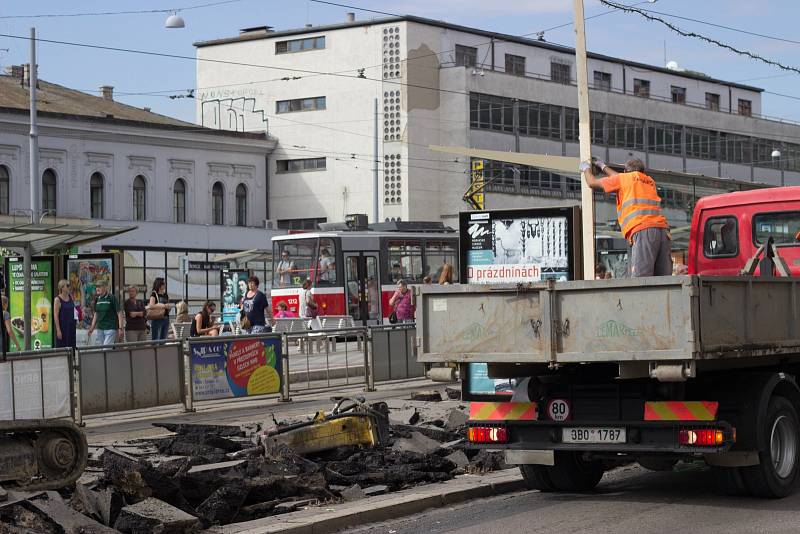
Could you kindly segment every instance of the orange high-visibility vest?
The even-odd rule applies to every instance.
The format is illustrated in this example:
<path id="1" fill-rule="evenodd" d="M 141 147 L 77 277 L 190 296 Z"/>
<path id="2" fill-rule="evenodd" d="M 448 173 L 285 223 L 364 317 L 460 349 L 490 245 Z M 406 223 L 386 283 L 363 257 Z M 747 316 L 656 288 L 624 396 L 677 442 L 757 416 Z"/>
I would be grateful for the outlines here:
<path id="1" fill-rule="evenodd" d="M 634 233 L 647 228 L 669 228 L 669 224 L 663 214 L 661 207 L 661 200 L 657 193 L 655 181 L 649 176 L 640 172 L 627 172 L 616 175 L 619 180 L 619 188 L 616 192 L 617 214 L 620 227 L 625 238 L 629 240 Z"/>

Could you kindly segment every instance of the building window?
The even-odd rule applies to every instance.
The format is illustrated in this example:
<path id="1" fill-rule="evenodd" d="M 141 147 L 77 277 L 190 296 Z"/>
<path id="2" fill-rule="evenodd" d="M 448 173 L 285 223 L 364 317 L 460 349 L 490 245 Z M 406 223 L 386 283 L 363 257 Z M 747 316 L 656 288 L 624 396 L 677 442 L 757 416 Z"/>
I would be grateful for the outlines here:
<path id="1" fill-rule="evenodd" d="M 682 154 L 682 129 L 680 125 L 668 123 L 650 122 L 648 129 L 648 150 L 655 152 L 669 154 Z"/>
<path id="2" fill-rule="evenodd" d="M 56 174 L 51 168 L 44 171 L 42 178 L 42 208 L 45 214 L 55 216 L 57 207 L 56 186 Z"/>
<path id="3" fill-rule="evenodd" d="M 133 219 L 136 220 L 142 221 L 146 220 L 146 182 L 143 176 L 137 175 L 134 180 L 133 185 Z"/>
<path id="4" fill-rule="evenodd" d="M 719 111 L 720 107 L 720 94 L 710 93 L 705 93 L 706 108 L 710 110 Z"/>
<path id="5" fill-rule="evenodd" d="M 224 224 L 224 189 L 222 183 L 216 181 L 212 188 L 212 223 L 215 225 L 220 225 Z"/>
<path id="6" fill-rule="evenodd" d="M 719 145 L 717 133 L 713 131 L 709 130 L 694 128 L 686 128 L 686 156 L 704 159 L 717 159 L 719 152 Z"/>
<path id="7" fill-rule="evenodd" d="M 686 88 L 677 86 L 671 86 L 671 92 L 672 102 L 676 104 L 686 104 Z"/>
<path id="8" fill-rule="evenodd" d="M 180 178 L 175 181 L 173 188 L 173 220 L 177 223 L 186 223 L 186 209 L 185 211 L 186 203 L 186 182 Z"/>
<path id="9" fill-rule="evenodd" d="M 607 115 L 608 125 L 608 145 L 623 148 L 642 150 L 644 149 L 644 120 L 614 115 Z"/>
<path id="10" fill-rule="evenodd" d="M 294 40 L 280 41 L 275 43 L 275 53 L 277 54 L 292 53 L 325 48 L 325 36 L 319 36 Z"/>
<path id="11" fill-rule="evenodd" d="M 289 100 L 277 101 L 276 106 L 276 112 L 280 114 L 281 113 L 324 110 L 326 109 L 326 97 L 322 96 L 320 97 L 313 97 Z"/>
<path id="12" fill-rule="evenodd" d="M 477 63 L 477 48 L 466 46 L 456 44 L 455 49 L 456 54 L 455 57 L 456 66 L 476 67 Z"/>
<path id="13" fill-rule="evenodd" d="M 571 83 L 571 67 L 569 64 L 557 62 L 551 62 L 551 80 L 558 83 L 567 84 Z"/>
<path id="14" fill-rule="evenodd" d="M 505 54 L 505 72 L 509 74 L 520 76 L 525 76 L 526 70 L 525 57 L 509 54 Z"/>
<path id="15" fill-rule="evenodd" d="M 645 98 L 649 98 L 650 94 L 650 80 L 636 79 L 635 77 L 634 82 L 634 96 Z"/>
<path id="16" fill-rule="evenodd" d="M 236 189 L 236 222 L 237 226 L 247 226 L 247 187 L 243 184 L 239 184 Z"/>
<path id="17" fill-rule="evenodd" d="M 103 201 L 104 187 L 104 183 L 103 174 L 96 172 L 91 175 L 90 182 L 90 210 L 91 218 L 96 219 L 102 219 L 104 216 L 104 205 Z"/>
<path id="18" fill-rule="evenodd" d="M 312 158 L 283 160 L 277 160 L 276 164 L 278 173 L 288 173 L 310 171 L 315 171 L 326 170 L 326 157 L 320 158 Z"/>
<path id="19" fill-rule="evenodd" d="M 752 104 L 751 100 L 742 99 L 738 99 L 738 114 L 745 116 L 752 116 Z"/>
<path id="20" fill-rule="evenodd" d="M 0 214 L 8 214 L 10 210 L 10 174 L 7 167 L 0 165 Z"/>
<path id="21" fill-rule="evenodd" d="M 609 73 L 598 71 L 594 71 L 594 88 L 599 90 L 610 91 L 611 89 L 611 73 Z"/>
<path id="22" fill-rule="evenodd" d="M 305 218 L 303 219 L 290 219 L 278 220 L 277 223 L 278 229 L 295 230 L 314 230 L 318 229 L 318 224 L 327 222 L 327 218 Z"/>

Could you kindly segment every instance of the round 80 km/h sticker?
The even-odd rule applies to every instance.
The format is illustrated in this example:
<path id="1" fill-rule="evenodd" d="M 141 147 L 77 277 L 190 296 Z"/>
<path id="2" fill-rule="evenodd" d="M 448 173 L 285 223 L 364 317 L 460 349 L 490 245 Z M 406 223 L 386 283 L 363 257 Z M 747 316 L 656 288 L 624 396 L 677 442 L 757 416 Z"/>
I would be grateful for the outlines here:
<path id="1" fill-rule="evenodd" d="M 549 399 L 547 406 L 547 415 L 550 420 L 560 422 L 569 420 L 571 415 L 570 404 L 568 400 L 562 399 Z"/>

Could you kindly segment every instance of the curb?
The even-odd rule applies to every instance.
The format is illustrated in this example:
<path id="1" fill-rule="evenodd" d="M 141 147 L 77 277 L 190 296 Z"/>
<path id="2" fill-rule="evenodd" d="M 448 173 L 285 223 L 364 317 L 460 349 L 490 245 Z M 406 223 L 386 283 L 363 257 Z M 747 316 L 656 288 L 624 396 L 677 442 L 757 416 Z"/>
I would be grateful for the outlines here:
<path id="1" fill-rule="evenodd" d="M 211 528 L 205 532 L 217 534 L 325 534 L 356 526 L 393 519 L 478 498 L 484 498 L 525 489 L 521 474 L 515 468 L 482 475 L 462 475 L 443 483 L 417 487 L 329 507 L 312 507 L 299 511 L 252 521 Z"/>

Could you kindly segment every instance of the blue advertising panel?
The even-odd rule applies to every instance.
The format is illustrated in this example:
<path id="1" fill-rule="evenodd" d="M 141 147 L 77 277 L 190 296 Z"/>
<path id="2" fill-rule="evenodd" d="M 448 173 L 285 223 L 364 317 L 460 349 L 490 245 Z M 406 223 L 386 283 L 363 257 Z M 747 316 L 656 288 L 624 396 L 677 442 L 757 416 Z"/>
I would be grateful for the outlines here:
<path id="1" fill-rule="evenodd" d="M 223 337 L 212 337 L 203 340 L 192 339 L 190 344 L 192 392 L 194 400 L 210 400 L 276 393 L 280 392 L 281 382 L 281 337 L 230 339 Z"/>

